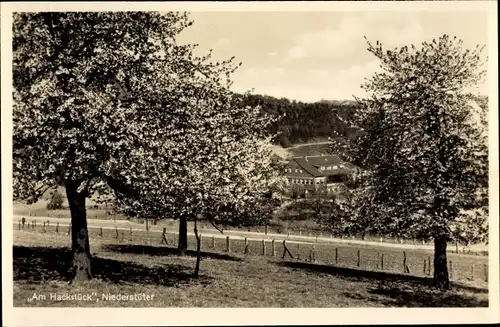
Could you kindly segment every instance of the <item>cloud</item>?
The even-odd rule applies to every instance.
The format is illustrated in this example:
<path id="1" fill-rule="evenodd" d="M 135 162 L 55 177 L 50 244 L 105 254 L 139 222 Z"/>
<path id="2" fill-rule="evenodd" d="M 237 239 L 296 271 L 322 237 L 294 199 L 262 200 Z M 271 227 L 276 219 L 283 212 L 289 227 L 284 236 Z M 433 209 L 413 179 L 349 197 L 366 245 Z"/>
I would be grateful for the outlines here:
<path id="1" fill-rule="evenodd" d="M 390 13 L 371 12 L 367 13 L 346 13 L 340 21 L 337 27 L 305 32 L 298 35 L 293 44 L 286 53 L 284 61 L 289 62 L 301 59 L 307 59 L 323 57 L 329 57 L 336 58 L 344 56 L 349 56 L 358 51 L 366 51 L 366 45 L 363 36 L 374 42 L 378 40 L 382 42 L 385 46 L 392 47 L 417 41 L 420 42 L 424 33 L 423 29 L 414 13 Z"/>
<path id="2" fill-rule="evenodd" d="M 441 16 L 422 18 L 423 13 L 407 12 L 380 12 L 358 13 L 349 12 L 335 20 L 330 20 L 327 27 L 323 24 L 311 30 L 311 25 L 305 25 L 300 33 L 290 33 L 290 38 L 282 38 L 286 42 L 279 44 L 268 42 L 272 47 L 260 54 L 259 60 L 253 60 L 254 67 L 246 70 L 242 70 L 233 75 L 235 91 L 246 91 L 252 89 L 257 93 L 309 102 L 323 99 L 334 100 L 345 100 L 352 99 L 353 95 L 362 97 L 367 94 L 361 87 L 366 78 L 372 77 L 380 68 L 378 59 L 368 52 L 364 36 L 372 43 L 380 41 L 386 49 L 412 44 L 418 45 L 444 33 L 471 35 L 467 38 L 475 41 L 474 34 L 469 27 L 464 27 L 451 18 L 447 21 Z M 487 90 L 487 86 L 481 85 L 479 91 Z"/>
<path id="3" fill-rule="evenodd" d="M 212 49 L 216 50 L 229 46 L 231 43 L 231 41 L 227 38 L 221 38 L 215 42 L 211 47 Z"/>
<path id="4" fill-rule="evenodd" d="M 355 65 L 341 69 L 334 68 L 326 69 L 310 69 L 303 72 L 292 71 L 282 68 L 250 68 L 234 75 L 235 85 L 235 91 L 243 92 L 252 89 L 257 93 L 265 94 L 277 97 L 285 97 L 296 100 L 309 102 L 318 101 L 322 99 L 335 100 L 344 100 L 353 99 L 353 95 L 360 96 L 364 96 L 365 92 L 361 88 L 364 78 L 371 77 L 374 73 L 380 69 L 378 61 L 370 61 L 365 64 Z"/>
<path id="5" fill-rule="evenodd" d="M 266 79 L 270 77 L 282 75 L 285 71 L 285 69 L 283 68 L 266 68 L 256 67 L 253 67 L 243 70 L 242 74 L 247 77 L 256 78 L 266 78 Z"/>
<path id="6" fill-rule="evenodd" d="M 234 90 L 238 92 L 244 92 L 255 88 L 257 90 L 261 91 L 268 88 L 272 87 L 276 85 L 282 85 L 286 79 L 286 72 L 284 68 L 262 67 L 253 67 L 245 69 L 237 70 L 232 77 L 234 81 Z"/>

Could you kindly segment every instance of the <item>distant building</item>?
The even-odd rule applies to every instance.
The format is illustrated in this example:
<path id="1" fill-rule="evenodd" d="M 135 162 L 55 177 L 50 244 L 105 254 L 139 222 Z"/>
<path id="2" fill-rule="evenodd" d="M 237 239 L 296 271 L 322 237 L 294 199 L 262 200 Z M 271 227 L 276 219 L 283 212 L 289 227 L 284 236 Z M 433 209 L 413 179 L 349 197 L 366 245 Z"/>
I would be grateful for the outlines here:
<path id="1" fill-rule="evenodd" d="M 343 162 L 337 155 L 321 155 L 315 156 L 295 157 L 285 165 L 285 172 L 289 182 L 292 187 L 296 185 L 306 190 L 313 191 L 321 188 L 332 191 L 345 180 L 352 168 L 350 164 Z"/>

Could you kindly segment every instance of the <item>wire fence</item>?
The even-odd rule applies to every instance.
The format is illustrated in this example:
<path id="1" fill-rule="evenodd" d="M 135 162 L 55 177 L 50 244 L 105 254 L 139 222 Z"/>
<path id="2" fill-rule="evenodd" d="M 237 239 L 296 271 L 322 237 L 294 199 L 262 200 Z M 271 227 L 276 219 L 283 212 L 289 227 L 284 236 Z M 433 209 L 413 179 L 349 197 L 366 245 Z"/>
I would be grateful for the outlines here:
<path id="1" fill-rule="evenodd" d="M 419 276 L 433 276 L 433 251 L 418 249 L 403 249 L 346 244 L 308 242 L 304 241 L 276 239 L 262 239 L 229 235 L 201 235 L 201 250 L 205 252 L 220 252 L 251 256 L 260 256 L 273 257 L 277 259 L 305 261 L 342 267 L 373 271 L 382 271 Z M 165 228 L 161 231 L 105 226 L 107 227 L 89 227 L 89 236 L 131 245 L 176 246 L 178 241 L 178 233 Z M 478 256 L 448 253 L 448 268 L 451 281 L 465 281 L 488 282 L 489 270 L 487 256 Z M 38 221 L 34 220 L 32 222 L 22 221 L 17 222 L 18 230 L 30 232 L 64 234 L 71 235 L 71 225 Z M 188 238 L 188 249 L 196 249 L 196 237 L 191 234 Z"/>

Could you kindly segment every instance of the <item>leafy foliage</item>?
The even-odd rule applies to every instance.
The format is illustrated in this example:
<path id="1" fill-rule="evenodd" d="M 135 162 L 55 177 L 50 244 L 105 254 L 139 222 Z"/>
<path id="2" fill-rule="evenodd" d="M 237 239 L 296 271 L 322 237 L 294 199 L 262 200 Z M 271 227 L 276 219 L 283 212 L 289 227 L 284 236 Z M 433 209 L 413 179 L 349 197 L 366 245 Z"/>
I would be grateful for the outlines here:
<path id="1" fill-rule="evenodd" d="M 250 153 L 254 158 L 265 153 L 257 151 L 263 146 L 260 137 L 264 131 L 259 125 L 273 120 L 254 109 L 236 105 L 229 87 L 231 83 L 229 76 L 239 65 L 232 60 L 216 63 L 210 62 L 210 53 L 202 57 L 193 56 L 194 45 L 178 45 L 174 36 L 193 23 L 184 14 L 176 13 L 134 12 L 102 13 L 24 13 L 14 15 L 14 181 L 16 197 L 35 200 L 48 188 L 66 180 L 80 181 L 81 190 L 91 194 L 98 190 L 100 194 L 106 194 L 108 184 L 116 191 L 119 199 L 126 197 L 139 198 L 139 194 L 159 189 L 155 177 L 179 176 L 178 180 L 163 179 L 167 194 L 183 192 L 181 185 L 188 180 L 213 181 L 222 185 L 235 176 L 251 169 L 252 160 L 243 160 L 244 153 Z M 175 206 L 180 208 L 191 199 L 176 200 Z M 227 195 L 223 193 L 209 196 L 220 198 Z M 249 175 L 248 182 L 258 177 Z M 195 194 L 205 191 L 200 187 Z M 234 189 L 223 189 L 228 194 Z M 212 174 L 221 176 L 217 181 Z M 229 125 L 232 131 L 225 132 Z M 153 196 L 150 201 L 158 200 Z"/>
<path id="2" fill-rule="evenodd" d="M 264 95 L 247 94 L 243 95 L 237 95 L 245 105 L 252 107 L 260 106 L 263 113 L 280 118 L 268 126 L 268 133 L 278 135 L 272 141 L 286 147 L 294 144 L 312 141 L 319 139 L 325 140 L 334 135 L 341 138 L 346 138 L 354 136 L 358 131 L 351 123 L 358 104 L 354 101 L 322 101 L 311 103 L 306 103 L 298 101 L 291 101 L 285 98 L 277 98 Z"/>
<path id="3" fill-rule="evenodd" d="M 184 123 L 185 136 L 166 141 L 157 154 L 148 156 L 142 161 L 143 169 L 153 173 L 144 178 L 131 181 L 135 185 L 144 185 L 135 197 L 119 197 L 120 204 L 128 210 L 132 210 L 142 216 L 157 218 L 162 217 L 167 213 L 175 218 L 184 217 L 188 219 L 203 218 L 222 225 L 243 225 L 253 223 L 265 216 L 266 208 L 274 201 L 270 193 L 273 187 L 278 187 L 285 182 L 277 163 L 273 160 L 265 127 L 272 119 L 260 114 L 259 108 L 252 109 L 235 106 L 231 101 L 230 94 L 226 93 L 225 105 L 205 103 L 186 108 L 185 113 L 190 115 L 190 119 Z"/>
<path id="4" fill-rule="evenodd" d="M 488 166 L 486 108 L 477 97 L 465 90 L 483 79 L 481 48 L 462 50 L 462 41 L 445 35 L 429 43 L 424 42 L 419 50 L 414 46 L 385 51 L 380 43 L 373 45 L 368 42 L 368 50 L 380 60 L 383 72 L 377 73 L 362 86 L 371 95 L 365 99 L 358 99 L 360 108 L 357 112 L 356 123 L 362 130 L 362 135 L 348 144 L 345 153 L 353 163 L 364 169 L 357 176 L 359 186 L 351 192 L 348 209 L 352 226 L 380 234 L 412 238 L 444 237 L 451 238 L 472 233 L 475 240 L 485 239 L 487 230 L 487 214 L 471 216 L 466 215 L 467 210 L 478 210 L 487 211 Z"/>
<path id="5" fill-rule="evenodd" d="M 203 56 L 194 56 L 195 45 L 179 45 L 175 36 L 192 24 L 186 13 L 130 12 L 73 12 L 47 13 L 15 13 L 13 28 L 14 130 L 13 134 L 14 180 L 14 198 L 36 201 L 47 189 L 62 184 L 66 186 L 72 218 L 72 240 L 76 266 L 82 280 L 90 277 L 89 259 L 90 254 L 85 211 L 85 198 L 96 193 L 104 202 L 109 189 L 113 189 L 116 204 L 125 211 L 159 219 L 169 216 L 195 218 L 199 215 L 209 216 L 213 220 L 226 220 L 229 213 L 249 214 L 273 186 L 280 187 L 280 177 L 268 146 L 271 136 L 267 135 L 267 125 L 273 122 L 273 118 L 261 113 L 260 109 L 241 105 L 230 90 L 231 75 L 240 64 L 234 62 L 234 58 L 221 62 L 212 62 L 210 52 Z"/>
<path id="6" fill-rule="evenodd" d="M 189 46 L 176 45 L 174 36 L 190 24 L 185 14 L 171 13 L 164 14 L 140 12 L 97 13 L 17 13 L 14 17 L 13 57 L 14 91 L 14 193 L 16 197 L 35 201 L 49 187 L 66 180 L 80 181 L 81 189 L 90 194 L 97 190 L 105 194 L 105 184 L 113 178 L 115 189 L 125 193 L 131 176 L 145 173 L 139 171 L 138 152 L 147 149 L 151 152 L 169 135 L 183 133 L 172 129 L 182 118 L 173 106 L 183 106 L 182 95 L 197 90 L 196 86 L 185 82 L 197 72 L 217 71 L 217 67 L 202 63 L 206 58 L 192 58 Z"/>

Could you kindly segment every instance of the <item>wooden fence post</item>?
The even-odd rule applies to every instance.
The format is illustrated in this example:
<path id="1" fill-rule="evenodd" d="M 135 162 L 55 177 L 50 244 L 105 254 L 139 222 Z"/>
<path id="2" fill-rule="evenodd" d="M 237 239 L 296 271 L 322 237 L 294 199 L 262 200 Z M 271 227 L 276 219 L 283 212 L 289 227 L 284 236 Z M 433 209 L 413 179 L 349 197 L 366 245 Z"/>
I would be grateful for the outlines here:
<path id="1" fill-rule="evenodd" d="M 130 227 L 130 241 L 133 241 L 133 236 L 132 227 Z"/>
<path id="2" fill-rule="evenodd" d="M 428 275 L 431 275 L 431 260 L 429 255 L 427 259 L 428 261 Z"/>
<path id="3" fill-rule="evenodd" d="M 357 267 L 360 267 L 360 251 L 358 248 L 357 253 Z"/>
<path id="4" fill-rule="evenodd" d="M 488 282 L 488 268 L 486 264 L 484 264 L 484 271 L 485 277 L 485 281 Z"/>
<path id="5" fill-rule="evenodd" d="M 283 248 L 284 248 L 283 252 L 282 259 L 284 259 L 286 254 L 288 253 L 291 259 L 293 259 L 293 255 L 292 254 L 288 248 L 286 244 L 286 240 L 283 240 Z"/>
<path id="6" fill-rule="evenodd" d="M 300 260 L 300 243 L 297 243 L 297 260 Z"/>
<path id="7" fill-rule="evenodd" d="M 46 224 L 44 220 L 43 225 L 42 229 L 43 227 L 43 233 L 47 232 L 46 231 Z"/>
<path id="8" fill-rule="evenodd" d="M 423 264 L 423 274 L 426 275 L 427 275 L 427 269 L 426 264 L 427 266 L 427 261 L 428 260 L 424 259 Z"/>
<path id="9" fill-rule="evenodd" d="M 26 221 L 25 217 L 22 217 L 21 224 L 22 222 L 22 229 L 24 230 L 25 223 Z"/>
<path id="10" fill-rule="evenodd" d="M 119 239 L 119 233 L 117 227 L 118 226 L 115 226 L 116 238 L 117 239 Z"/>
<path id="11" fill-rule="evenodd" d="M 385 269 L 384 268 L 384 253 L 381 253 L 381 270 Z"/>
<path id="12" fill-rule="evenodd" d="M 268 233 L 268 226 L 266 222 L 265 229 L 265 235 L 269 234 Z"/>
<path id="13" fill-rule="evenodd" d="M 245 243 L 244 254 L 247 255 L 249 251 L 248 252 L 249 248 L 248 239 L 249 238 L 245 237 L 244 242 Z"/>
<path id="14" fill-rule="evenodd" d="M 472 282 L 474 279 L 474 263 L 472 263 L 471 268 L 471 278 L 470 278 Z"/>
<path id="15" fill-rule="evenodd" d="M 449 278 L 452 279 L 453 277 L 453 267 L 451 259 L 449 262 L 450 271 L 449 272 Z"/>
<path id="16" fill-rule="evenodd" d="M 100 227 L 99 236 L 102 237 L 103 237 L 103 231 L 102 227 Z"/>
<path id="17" fill-rule="evenodd" d="M 406 270 L 406 265 L 407 267 L 406 263 L 407 259 L 406 257 L 406 253 L 407 252 L 403 251 L 403 271 L 404 273 L 408 272 Z"/>
<path id="18" fill-rule="evenodd" d="M 226 250 L 228 253 L 231 252 L 230 243 L 230 238 L 228 235 L 226 238 Z"/>
<path id="19" fill-rule="evenodd" d="M 312 248 L 312 261 L 315 262 L 316 262 L 316 255 L 315 246 L 313 243 Z"/>
<path id="20" fill-rule="evenodd" d="M 335 264 L 338 264 L 338 248 L 335 248 Z"/>
<path id="21" fill-rule="evenodd" d="M 266 256 L 266 249 L 265 240 L 262 240 L 262 255 L 265 256 Z"/>
<path id="22" fill-rule="evenodd" d="M 459 252 L 459 241 L 457 240 L 455 244 L 456 250 L 457 255 Z"/>
<path id="23" fill-rule="evenodd" d="M 166 229 L 167 228 L 163 227 L 161 238 L 160 244 L 161 242 L 161 244 L 166 243 L 164 244 L 169 245 L 169 243 L 166 233 Z"/>
<path id="24" fill-rule="evenodd" d="M 272 243 L 272 256 L 275 257 L 276 255 L 275 241 L 273 238 Z"/>
<path id="25" fill-rule="evenodd" d="M 212 236 L 212 248 L 215 249 L 215 244 L 216 246 L 215 240 L 215 236 Z"/>
<path id="26" fill-rule="evenodd" d="M 71 235 L 72 224 L 70 222 L 68 229 L 68 235 Z"/>
<path id="27" fill-rule="evenodd" d="M 203 246 L 203 239 L 201 234 L 199 234 L 200 249 L 200 252 Z"/>
<path id="28" fill-rule="evenodd" d="M 57 222 L 56 227 L 56 233 L 59 233 L 59 222 Z"/>

